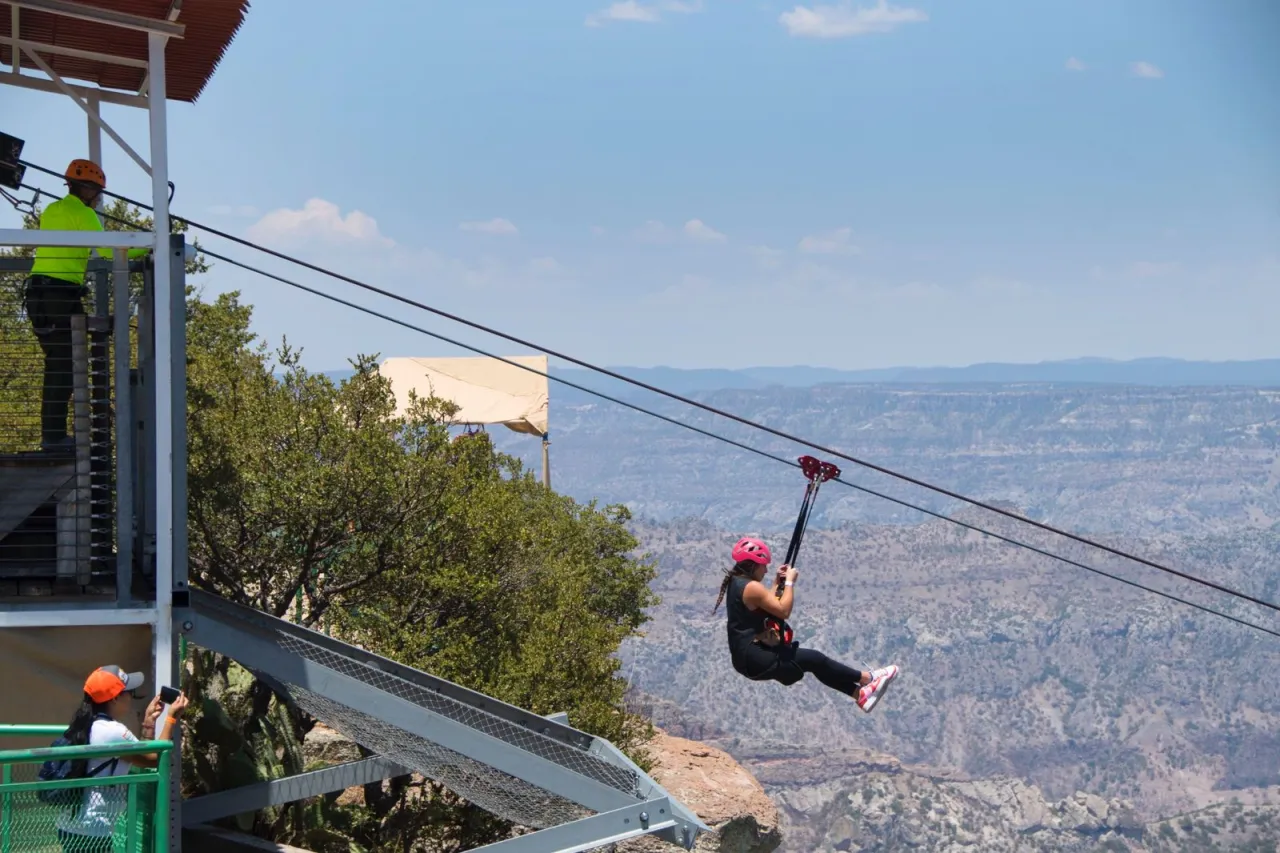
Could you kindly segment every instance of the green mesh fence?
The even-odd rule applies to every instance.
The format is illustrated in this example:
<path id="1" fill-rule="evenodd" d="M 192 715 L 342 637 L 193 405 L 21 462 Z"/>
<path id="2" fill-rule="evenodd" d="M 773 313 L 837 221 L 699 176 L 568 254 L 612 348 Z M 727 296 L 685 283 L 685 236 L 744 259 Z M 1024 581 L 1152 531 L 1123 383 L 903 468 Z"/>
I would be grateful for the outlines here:
<path id="1" fill-rule="evenodd" d="M 168 798 L 172 743 L 168 741 L 147 741 L 138 743 L 85 747 L 72 746 L 0 751 L 0 853 L 169 853 Z M 43 782 L 37 776 L 45 760 L 89 759 L 90 767 L 105 759 L 157 752 L 159 760 L 157 769 L 132 768 L 127 775 L 96 777 Z M 0 726 L 0 737 L 47 737 L 50 742 L 62 734 L 62 726 Z"/>

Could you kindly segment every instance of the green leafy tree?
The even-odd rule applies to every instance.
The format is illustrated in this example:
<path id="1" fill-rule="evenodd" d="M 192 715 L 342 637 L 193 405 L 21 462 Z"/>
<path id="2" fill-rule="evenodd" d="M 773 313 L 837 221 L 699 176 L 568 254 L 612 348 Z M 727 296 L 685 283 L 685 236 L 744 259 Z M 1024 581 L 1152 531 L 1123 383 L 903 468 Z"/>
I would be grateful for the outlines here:
<path id="1" fill-rule="evenodd" d="M 624 684 L 612 653 L 646 620 L 652 565 L 631 556 L 637 541 L 625 530 L 626 510 L 583 505 L 545 489 L 511 457 L 496 453 L 484 438 L 451 439 L 445 422 L 455 408 L 439 399 L 419 399 L 400 413 L 389 383 L 370 356 L 356 357 L 353 377 L 340 383 L 307 371 L 286 341 L 274 354 L 251 332 L 251 310 L 230 293 L 209 301 L 191 300 L 188 321 L 189 548 L 192 583 L 279 617 L 289 618 L 542 714 L 567 710 L 576 725 L 619 744 L 645 765 L 644 743 L 652 733 L 645 720 L 623 710 Z M 372 849 L 404 849 L 432 838 L 436 849 L 466 848 L 502 837 L 507 826 L 430 783 L 411 778 L 365 789 L 364 808 L 349 837 Z M 261 815 L 253 829 L 278 840 L 315 844 L 317 813 L 297 809 L 285 818 Z M 277 702 L 264 691 L 240 728 L 246 745 Z M 294 728 L 304 734 L 311 722 L 298 716 Z"/>
<path id="2" fill-rule="evenodd" d="M 624 684 L 612 653 L 646 620 L 652 566 L 630 555 L 638 543 L 625 529 L 626 510 L 582 505 L 544 488 L 511 457 L 496 453 L 485 438 L 451 439 L 445 422 L 454 407 L 438 399 L 416 400 L 400 414 L 389 383 L 368 355 L 353 359 L 354 375 L 340 384 L 306 370 L 286 343 L 273 356 L 250 330 L 251 312 L 231 293 L 209 302 L 192 301 L 189 319 L 189 546 L 192 582 L 242 603 L 333 632 L 336 636 L 543 714 L 567 710 L 576 726 L 614 740 L 646 764 L 643 744 L 652 733 L 645 720 L 622 710 Z M 439 850 L 500 839 L 508 827 L 423 780 L 405 779 L 366 790 L 367 817 L 353 836 L 374 849 L 407 849 L 410 840 L 432 839 Z M 289 825 L 273 837 L 300 843 L 310 825 Z M 253 718 L 272 713 L 264 703 Z"/>

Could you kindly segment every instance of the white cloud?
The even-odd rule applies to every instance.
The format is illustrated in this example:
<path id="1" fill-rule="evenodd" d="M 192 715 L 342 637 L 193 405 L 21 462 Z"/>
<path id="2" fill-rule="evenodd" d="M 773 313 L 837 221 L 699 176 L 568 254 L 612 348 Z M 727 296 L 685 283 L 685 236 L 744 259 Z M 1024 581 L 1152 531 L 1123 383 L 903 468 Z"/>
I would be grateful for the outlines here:
<path id="1" fill-rule="evenodd" d="M 486 221 L 470 221 L 460 223 L 459 228 L 464 231 L 504 236 L 517 234 L 518 230 L 514 224 L 505 218 L 496 218 Z"/>
<path id="2" fill-rule="evenodd" d="M 1142 61 L 1136 61 L 1131 64 L 1131 72 L 1136 76 L 1148 79 L 1156 79 L 1163 78 L 1164 74 L 1163 70 L 1148 62 Z"/>
<path id="3" fill-rule="evenodd" d="M 683 231 L 686 236 L 698 242 L 723 242 L 727 240 L 726 235 L 717 231 L 704 223 L 699 219 L 690 219 L 683 227 Z"/>
<path id="4" fill-rule="evenodd" d="M 584 20 L 587 27 L 599 27 L 608 22 L 625 22 L 656 23 L 662 20 L 662 13 L 669 12 L 688 14 L 701 11 L 702 7 L 701 0 L 690 2 L 683 0 L 660 0 L 654 3 L 643 4 L 634 0 L 621 0 L 600 11 L 592 13 Z"/>
<path id="5" fill-rule="evenodd" d="M 593 236 L 599 237 L 606 234 L 606 229 L 602 226 L 594 225 L 596 226 L 591 226 L 590 230 Z"/>
<path id="6" fill-rule="evenodd" d="M 344 217 L 335 203 L 319 198 L 308 199 L 301 210 L 282 208 L 269 212 L 247 230 L 252 240 L 290 242 L 314 240 L 381 247 L 394 246 L 395 242 L 380 233 L 375 219 L 358 210 L 352 211 Z"/>
<path id="7" fill-rule="evenodd" d="M 678 230 L 669 227 L 659 220 L 649 220 L 632 232 L 632 236 L 638 241 L 646 243 L 671 243 L 683 238 L 692 242 L 707 243 L 718 243 L 727 241 L 727 237 L 699 219 L 690 219 Z"/>
<path id="8" fill-rule="evenodd" d="M 876 33 L 888 33 L 903 24 L 929 21 L 928 14 L 921 10 L 890 5 L 887 0 L 878 0 L 875 6 L 867 8 L 860 7 L 854 8 L 849 0 L 843 0 L 835 5 L 796 6 L 792 11 L 782 13 L 778 20 L 793 37 L 825 38 L 829 39 L 853 37 Z"/>
<path id="9" fill-rule="evenodd" d="M 1086 69 L 1086 64 L 1081 60 L 1075 57 L 1069 57 L 1065 64 L 1065 69 L 1073 71 L 1082 71 Z"/>
<path id="10" fill-rule="evenodd" d="M 798 247 L 800 251 L 813 254 L 855 254 L 859 252 L 858 248 L 850 243 L 852 233 L 850 227 L 843 227 L 829 231 L 803 237 L 799 242 Z"/>
<path id="11" fill-rule="evenodd" d="M 661 221 L 653 220 L 648 220 L 633 232 L 633 236 L 639 241 L 652 243 L 657 242 L 667 242 L 671 237 L 671 232 Z"/>

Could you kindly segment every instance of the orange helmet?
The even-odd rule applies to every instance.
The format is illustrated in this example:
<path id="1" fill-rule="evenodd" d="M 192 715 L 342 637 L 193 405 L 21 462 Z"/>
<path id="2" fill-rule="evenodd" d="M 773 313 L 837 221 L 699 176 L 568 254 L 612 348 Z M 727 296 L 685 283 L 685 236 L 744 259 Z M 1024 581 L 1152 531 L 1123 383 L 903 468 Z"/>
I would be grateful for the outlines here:
<path id="1" fill-rule="evenodd" d="M 74 159 L 68 166 L 65 173 L 67 180 L 83 181 L 95 184 L 104 189 L 106 185 L 106 178 L 104 172 L 98 165 L 87 159 Z"/>

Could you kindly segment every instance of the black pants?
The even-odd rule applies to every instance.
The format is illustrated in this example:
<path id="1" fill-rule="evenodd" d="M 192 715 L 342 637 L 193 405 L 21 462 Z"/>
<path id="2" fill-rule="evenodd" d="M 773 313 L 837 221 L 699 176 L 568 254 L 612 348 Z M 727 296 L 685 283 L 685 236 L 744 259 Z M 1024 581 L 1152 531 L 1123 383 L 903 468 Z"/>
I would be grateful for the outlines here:
<path id="1" fill-rule="evenodd" d="M 797 642 L 774 648 L 755 646 L 752 656 L 753 660 L 738 671 L 754 680 L 773 680 L 788 686 L 798 683 L 806 673 L 814 675 L 823 685 L 847 695 L 856 695 L 860 684 L 862 673 L 813 649 L 801 648 Z"/>
<path id="2" fill-rule="evenodd" d="M 44 363 L 41 408 L 41 425 L 42 443 L 46 445 L 65 441 L 67 437 L 67 423 L 73 390 L 73 373 L 71 317 L 85 314 L 82 298 L 84 286 L 37 274 L 28 280 L 26 295 L 26 311 L 44 354 Z"/>

